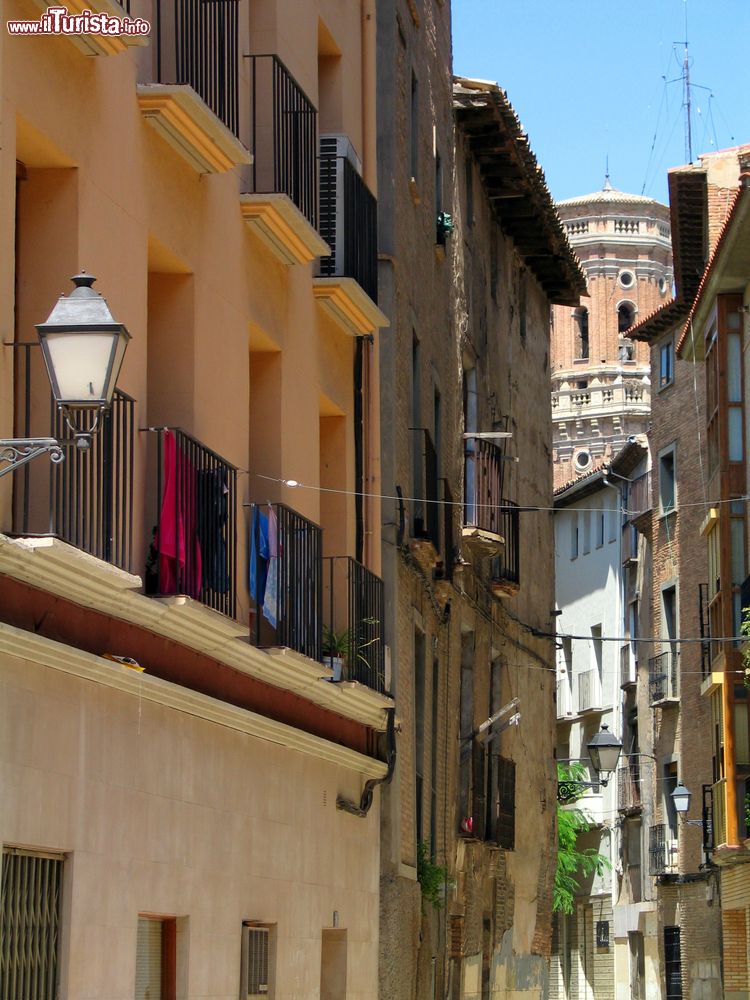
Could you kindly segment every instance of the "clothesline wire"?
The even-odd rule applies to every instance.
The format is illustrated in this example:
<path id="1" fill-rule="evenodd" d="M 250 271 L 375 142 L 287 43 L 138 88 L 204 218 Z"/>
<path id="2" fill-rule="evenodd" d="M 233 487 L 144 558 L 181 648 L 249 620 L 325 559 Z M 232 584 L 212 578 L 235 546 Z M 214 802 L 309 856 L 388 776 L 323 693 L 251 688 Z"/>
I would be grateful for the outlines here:
<path id="1" fill-rule="evenodd" d="M 253 475 L 258 478 L 291 488 L 356 497 L 424 504 L 432 504 L 448 507 L 463 507 L 467 504 L 461 500 L 444 500 L 429 498 L 410 497 L 353 490 L 344 490 L 305 484 L 293 479 L 283 479 L 245 470 L 237 470 L 244 474 Z M 555 512 L 564 509 L 552 506 L 485 503 L 472 501 L 468 506 L 477 509 L 491 509 L 509 511 L 516 511 L 520 513 L 541 512 Z M 669 514 L 682 509 L 696 507 L 713 507 L 723 504 L 750 501 L 750 495 L 743 495 L 733 498 L 691 502 L 676 504 L 669 508 Z M 571 512 L 622 513 L 632 518 L 646 512 L 606 507 L 571 507 Z M 253 506 L 249 503 L 243 506 Z"/>

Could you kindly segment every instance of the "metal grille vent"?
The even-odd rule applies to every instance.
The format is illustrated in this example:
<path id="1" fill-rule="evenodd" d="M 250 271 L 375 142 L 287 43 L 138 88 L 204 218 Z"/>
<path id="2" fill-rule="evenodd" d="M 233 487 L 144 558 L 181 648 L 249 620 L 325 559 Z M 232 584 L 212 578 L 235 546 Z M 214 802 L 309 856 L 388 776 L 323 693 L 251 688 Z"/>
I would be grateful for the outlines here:
<path id="1" fill-rule="evenodd" d="M 61 858 L 10 851 L 5 851 L 2 860 L 2 878 L 0 894 L 0 1000 L 54 1000 L 57 988 L 57 959 L 59 928 L 59 914 L 63 863 Z"/>
<path id="2" fill-rule="evenodd" d="M 269 928 L 245 925 L 243 929 L 243 995 L 249 997 L 269 997 Z"/>

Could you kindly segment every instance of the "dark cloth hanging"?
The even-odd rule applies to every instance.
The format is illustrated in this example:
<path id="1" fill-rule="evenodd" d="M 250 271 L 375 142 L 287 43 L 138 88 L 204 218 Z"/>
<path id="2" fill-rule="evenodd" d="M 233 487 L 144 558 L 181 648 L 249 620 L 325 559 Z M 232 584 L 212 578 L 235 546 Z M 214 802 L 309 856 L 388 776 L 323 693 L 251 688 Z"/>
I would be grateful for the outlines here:
<path id="1" fill-rule="evenodd" d="M 228 520 L 229 494 L 224 471 L 218 467 L 214 469 L 199 470 L 197 474 L 197 532 L 202 558 L 202 583 L 204 588 L 218 594 L 228 593 L 231 587 L 231 580 L 229 572 L 226 533 Z"/>

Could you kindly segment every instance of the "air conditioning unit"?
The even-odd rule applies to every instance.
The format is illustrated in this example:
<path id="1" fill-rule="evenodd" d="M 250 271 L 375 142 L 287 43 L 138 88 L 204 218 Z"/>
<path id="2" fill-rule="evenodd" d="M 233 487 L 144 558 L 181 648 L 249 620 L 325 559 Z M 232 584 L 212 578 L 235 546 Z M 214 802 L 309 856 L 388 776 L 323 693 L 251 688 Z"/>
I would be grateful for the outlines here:
<path id="1" fill-rule="evenodd" d="M 320 259 L 320 275 L 325 276 L 338 276 L 345 274 L 345 245 L 343 236 L 346 224 L 345 215 L 345 163 L 349 164 L 360 177 L 362 172 L 361 162 L 348 136 L 343 134 L 325 134 L 320 136 L 320 193 L 319 226 L 321 235 L 331 248 L 331 255 Z"/>
<path id="2" fill-rule="evenodd" d="M 242 934 L 241 980 L 241 997 L 250 1000 L 267 999 L 270 993 L 269 984 L 269 973 L 270 969 L 269 956 L 269 927 L 243 923 Z"/>

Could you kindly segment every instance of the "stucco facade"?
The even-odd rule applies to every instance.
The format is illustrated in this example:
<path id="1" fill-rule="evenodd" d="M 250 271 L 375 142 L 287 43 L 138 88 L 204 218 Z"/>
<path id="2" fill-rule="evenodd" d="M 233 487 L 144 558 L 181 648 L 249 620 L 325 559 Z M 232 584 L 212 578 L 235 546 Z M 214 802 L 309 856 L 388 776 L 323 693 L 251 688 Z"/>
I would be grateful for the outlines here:
<path id="1" fill-rule="evenodd" d="M 64 462 L 53 470 L 46 456 L 0 479 L 0 833 L 6 913 L 37 905 L 52 947 L 43 968 L 51 993 L 64 998 L 237 997 L 242 983 L 249 996 L 376 997 L 378 952 L 379 784 L 388 777 L 393 703 L 387 695 L 380 568 L 378 332 L 388 321 L 376 306 L 375 4 L 269 2 L 206 6 L 132 2 L 128 12 L 152 23 L 147 40 L 85 35 L 2 39 L 1 276 L 0 438 L 71 435 L 54 413 L 38 347 L 27 348 L 72 274 L 86 268 L 131 336 L 111 413 L 102 417 L 88 453 L 67 442 Z M 3 925 L 3 975 L 30 975 L 38 956 L 21 923 Z M 55 870 L 60 899 L 34 897 L 25 874 L 47 865 Z M 37 18 L 39 7 L 23 0 L 6 6 L 6 17 Z M 148 963 L 158 952 L 162 973 L 146 986 Z"/>

